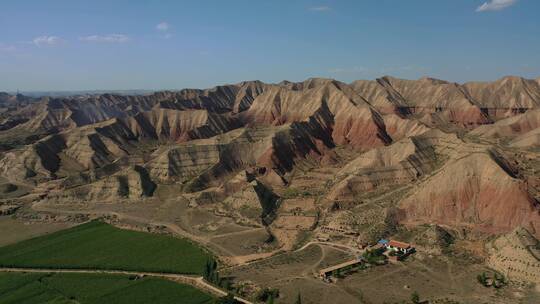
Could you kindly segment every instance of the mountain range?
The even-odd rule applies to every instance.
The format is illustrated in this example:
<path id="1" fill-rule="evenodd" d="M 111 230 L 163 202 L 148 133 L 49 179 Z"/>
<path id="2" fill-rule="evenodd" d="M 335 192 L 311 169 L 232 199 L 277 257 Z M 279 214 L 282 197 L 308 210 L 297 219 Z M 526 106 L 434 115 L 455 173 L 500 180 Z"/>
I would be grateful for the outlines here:
<path id="1" fill-rule="evenodd" d="M 280 202 L 292 194 L 316 197 L 316 205 L 325 221 L 319 224 L 365 232 L 351 221 L 337 224 L 336 214 L 346 211 L 355 214 L 357 207 L 378 198 L 384 219 L 376 223 L 388 227 L 389 219 L 403 225 L 435 224 L 479 236 L 506 233 L 521 227 L 540 238 L 540 79 L 526 79 L 512 76 L 489 82 L 472 82 L 461 84 L 430 78 L 407 80 L 390 77 L 346 83 L 330 79 L 313 78 L 302 82 L 285 81 L 275 84 L 251 81 L 205 89 L 188 89 L 139 95 L 104 94 L 58 97 L 33 97 L 0 93 L 0 160 L 1 198 L 4 203 L 40 202 L 63 205 L 155 199 L 160 189 L 171 189 L 177 195 L 184 195 L 198 205 L 218 204 L 234 197 L 260 209 L 256 217 L 248 219 L 274 230 L 279 241 L 280 236 L 276 221 Z M 257 194 L 246 199 L 246 191 Z M 299 172 L 304 172 L 306 176 L 299 179 Z"/>

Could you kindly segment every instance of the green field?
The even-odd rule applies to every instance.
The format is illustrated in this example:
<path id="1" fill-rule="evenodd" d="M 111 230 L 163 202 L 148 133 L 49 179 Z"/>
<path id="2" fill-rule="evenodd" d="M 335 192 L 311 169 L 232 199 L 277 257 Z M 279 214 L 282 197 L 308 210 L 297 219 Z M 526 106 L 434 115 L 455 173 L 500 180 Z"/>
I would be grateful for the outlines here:
<path id="1" fill-rule="evenodd" d="M 125 270 L 190 274 L 202 274 L 207 261 L 212 258 L 210 254 L 189 241 L 168 236 L 120 229 L 98 221 L 94 221 L 74 227 L 0 248 L 0 267 L 53 268 L 89 269 Z"/>
<path id="2" fill-rule="evenodd" d="M 14 273 L 0 273 L 0 304 L 34 304 L 38 303 L 63 304 L 103 304 L 142 303 L 165 304 L 172 303 L 195 304 L 205 304 L 213 303 L 212 297 L 190 286 L 176 283 L 162 279 L 145 277 L 135 280 L 126 276 L 118 275 L 92 274 L 46 274 Z"/>

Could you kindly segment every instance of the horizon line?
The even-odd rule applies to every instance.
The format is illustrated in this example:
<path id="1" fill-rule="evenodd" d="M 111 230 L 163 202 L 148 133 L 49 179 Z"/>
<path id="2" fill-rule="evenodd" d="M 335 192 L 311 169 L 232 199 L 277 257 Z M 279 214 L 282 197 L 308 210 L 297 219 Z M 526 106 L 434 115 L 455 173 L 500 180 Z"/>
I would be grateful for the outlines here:
<path id="1" fill-rule="evenodd" d="M 171 91 L 171 92 L 184 90 L 187 89 L 198 89 L 202 90 L 215 88 L 220 86 L 235 85 L 245 82 L 260 82 L 271 85 L 276 85 L 284 82 L 299 83 L 314 79 L 322 79 L 339 81 L 346 84 L 350 84 L 356 81 L 376 81 L 377 79 L 388 78 L 393 78 L 403 80 L 418 81 L 424 79 L 431 79 L 443 81 L 450 83 L 454 83 L 462 85 L 467 83 L 482 82 L 493 82 L 502 80 L 502 79 L 515 77 L 527 80 L 540 80 L 540 74 L 538 77 L 528 78 L 523 76 L 507 74 L 491 80 L 471 80 L 462 82 L 446 80 L 441 78 L 431 77 L 426 75 L 415 79 L 398 77 L 390 75 L 383 75 L 379 77 L 368 79 L 362 78 L 353 80 L 349 82 L 329 77 L 310 77 L 297 81 L 292 81 L 285 79 L 278 82 L 268 82 L 257 79 L 245 80 L 234 82 L 225 82 L 202 88 L 198 87 L 165 88 L 153 89 L 134 88 L 130 89 L 69 89 L 67 90 L 63 89 L 59 90 L 49 89 L 44 90 L 40 89 L 23 90 L 19 89 L 15 90 L 0 90 L 0 93 L 6 93 L 12 95 L 17 93 L 24 95 L 23 93 L 28 93 L 32 94 L 39 93 L 58 93 L 62 94 L 69 93 L 87 93 L 96 92 L 96 94 L 100 94 L 124 92 L 130 92 L 139 91 L 148 93 L 163 92 Z"/>

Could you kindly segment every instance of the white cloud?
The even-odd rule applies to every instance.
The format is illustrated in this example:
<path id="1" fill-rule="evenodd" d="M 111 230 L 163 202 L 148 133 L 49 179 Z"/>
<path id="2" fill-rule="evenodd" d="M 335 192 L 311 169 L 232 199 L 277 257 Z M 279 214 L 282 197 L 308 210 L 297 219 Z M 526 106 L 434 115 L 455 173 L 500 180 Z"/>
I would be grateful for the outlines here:
<path id="1" fill-rule="evenodd" d="M 516 1 L 518 0 L 490 0 L 489 2 L 485 2 L 476 9 L 476 12 L 495 11 L 504 9 L 513 5 L 518 2 Z"/>
<path id="2" fill-rule="evenodd" d="M 52 36 L 44 35 L 45 36 L 40 36 L 33 39 L 32 42 L 34 44 L 37 46 L 50 46 L 60 44 L 63 40 L 60 38 L 56 36 Z"/>
<path id="3" fill-rule="evenodd" d="M 130 41 L 130 39 L 128 36 L 121 34 L 108 34 L 106 35 L 93 35 L 81 37 L 79 37 L 79 40 L 89 42 L 97 42 L 116 43 L 124 43 Z"/>
<path id="4" fill-rule="evenodd" d="M 166 22 L 162 22 L 156 25 L 156 29 L 159 31 L 165 32 L 169 30 L 170 27 L 168 23 Z"/>
<path id="5" fill-rule="evenodd" d="M 314 7 L 310 7 L 309 10 L 313 11 L 317 11 L 321 12 L 325 11 L 329 11 L 331 8 L 327 6 L 318 6 Z"/>

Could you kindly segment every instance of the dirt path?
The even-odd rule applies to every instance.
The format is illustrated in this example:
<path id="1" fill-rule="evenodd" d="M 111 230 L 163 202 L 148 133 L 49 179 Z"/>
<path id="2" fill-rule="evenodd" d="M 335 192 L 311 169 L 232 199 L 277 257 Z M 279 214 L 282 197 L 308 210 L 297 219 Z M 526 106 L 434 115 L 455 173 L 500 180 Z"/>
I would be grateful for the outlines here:
<path id="1" fill-rule="evenodd" d="M 310 241 L 301 247 L 293 251 L 285 251 L 277 250 L 272 252 L 266 253 L 257 254 L 258 258 L 253 257 L 251 260 L 246 260 L 236 265 L 232 265 L 227 267 L 224 267 L 223 270 L 229 270 L 244 266 L 245 266 L 257 263 L 266 258 L 279 256 L 280 255 L 287 254 L 292 252 L 297 253 L 304 250 L 310 246 L 319 246 L 324 252 L 324 246 L 328 246 L 341 251 L 353 254 L 360 254 L 364 251 L 353 247 L 336 243 L 315 241 Z M 305 277 L 303 274 L 301 277 Z"/>
<path id="2" fill-rule="evenodd" d="M 145 272 L 110 270 L 76 269 L 49 269 L 27 268 L 0 268 L 0 272 L 38 273 L 75 273 L 98 274 L 109 274 L 132 275 L 156 277 L 190 285 L 198 289 L 200 289 L 219 297 L 226 296 L 228 293 L 210 284 L 203 279 L 203 277 L 176 274 Z M 252 302 L 235 296 L 235 299 L 246 304 L 253 304 Z"/>
<path id="3" fill-rule="evenodd" d="M 322 245 L 329 246 L 341 251 L 348 252 L 354 254 L 360 254 L 364 251 L 357 248 L 350 246 L 342 244 L 330 242 L 312 241 L 310 241 L 298 249 L 293 252 L 297 252 L 301 251 L 305 249 L 311 245 Z"/>
<path id="4" fill-rule="evenodd" d="M 259 227 L 261 228 L 256 228 L 245 230 L 220 234 L 214 236 L 210 236 L 207 238 L 212 239 L 227 237 L 240 235 L 254 232 L 258 231 L 262 231 L 262 230 L 266 231 L 266 228 L 264 227 Z"/>
<path id="5" fill-rule="evenodd" d="M 451 262 L 449 262 L 445 265 L 447 265 L 447 270 L 450 281 L 450 285 L 451 289 L 455 290 L 456 288 L 456 278 L 454 275 L 453 270 L 453 266 Z"/>
<path id="6" fill-rule="evenodd" d="M 302 276 L 307 277 L 305 278 L 310 278 L 310 274 L 312 274 L 320 265 L 324 260 L 326 257 L 326 251 L 325 247 L 317 244 L 316 246 L 318 246 L 321 250 L 321 255 L 319 259 L 314 263 L 308 267 L 302 272 Z"/>

